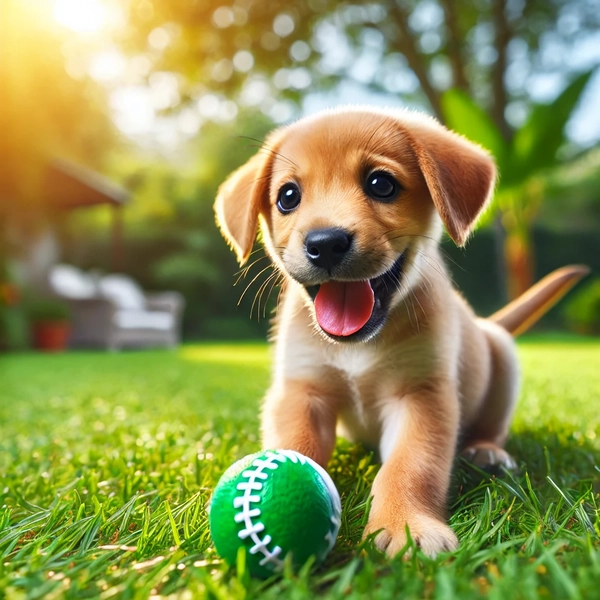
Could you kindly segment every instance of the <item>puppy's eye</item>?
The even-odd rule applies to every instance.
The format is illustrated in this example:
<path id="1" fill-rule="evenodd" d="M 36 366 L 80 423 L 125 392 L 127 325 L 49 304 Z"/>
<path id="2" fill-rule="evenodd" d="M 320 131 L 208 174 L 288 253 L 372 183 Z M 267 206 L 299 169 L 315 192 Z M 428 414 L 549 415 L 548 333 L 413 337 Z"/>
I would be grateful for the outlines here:
<path id="1" fill-rule="evenodd" d="M 368 176 L 365 186 L 365 192 L 373 199 L 386 202 L 394 199 L 397 195 L 400 189 L 399 183 L 395 180 L 393 176 L 383 171 L 375 171 Z"/>
<path id="2" fill-rule="evenodd" d="M 288 183 L 280 188 L 277 199 L 277 206 L 280 212 L 284 214 L 291 212 L 299 205 L 301 198 L 301 194 L 297 185 L 293 183 Z"/>

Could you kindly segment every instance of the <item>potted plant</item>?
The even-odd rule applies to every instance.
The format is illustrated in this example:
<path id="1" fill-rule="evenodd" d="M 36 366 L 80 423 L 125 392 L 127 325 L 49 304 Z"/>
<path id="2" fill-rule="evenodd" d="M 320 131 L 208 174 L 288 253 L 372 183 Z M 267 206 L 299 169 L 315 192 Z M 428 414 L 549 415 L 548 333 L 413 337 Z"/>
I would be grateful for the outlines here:
<path id="1" fill-rule="evenodd" d="M 0 352 L 10 350 L 18 350 L 26 348 L 28 344 L 27 320 L 24 311 L 21 291 L 12 278 L 6 263 L 0 254 Z"/>
<path id="2" fill-rule="evenodd" d="M 28 310 L 29 320 L 31 324 L 33 343 L 36 349 L 47 352 L 57 352 L 65 350 L 67 346 L 70 331 L 69 320 L 69 310 L 66 304 L 57 300 L 47 299 L 38 299 L 30 303 Z"/>

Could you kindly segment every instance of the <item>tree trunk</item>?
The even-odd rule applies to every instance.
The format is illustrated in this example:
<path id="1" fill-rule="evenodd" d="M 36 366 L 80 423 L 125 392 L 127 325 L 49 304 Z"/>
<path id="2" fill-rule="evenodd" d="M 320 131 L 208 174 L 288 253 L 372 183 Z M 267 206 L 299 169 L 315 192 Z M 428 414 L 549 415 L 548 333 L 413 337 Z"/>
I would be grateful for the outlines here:
<path id="1" fill-rule="evenodd" d="M 533 282 L 534 261 L 533 246 L 531 238 L 531 233 L 527 224 L 522 223 L 507 229 L 504 247 L 505 249 L 505 258 L 507 270 L 507 284 L 510 301 L 515 299 L 529 289 Z"/>
<path id="2" fill-rule="evenodd" d="M 504 256 L 506 263 L 506 275 L 509 298 L 514 299 L 531 287 L 534 283 L 535 261 L 535 255 L 532 236 L 532 227 L 544 198 L 544 185 L 543 180 L 536 178 L 530 178 L 526 184 L 518 190 L 514 191 L 512 196 L 504 196 L 505 202 L 502 210 L 503 216 L 502 221 L 506 234 L 504 245 Z"/>
<path id="3" fill-rule="evenodd" d="M 408 26 L 409 12 L 399 3 L 394 6 L 392 15 L 401 35 L 396 41 L 395 45 L 395 49 L 404 55 L 408 64 L 415 74 L 418 79 L 422 89 L 429 102 L 436 117 L 443 123 L 443 113 L 441 109 L 441 103 L 440 92 L 433 85 L 429 76 L 426 62 L 417 47 L 417 43 Z"/>
<path id="4" fill-rule="evenodd" d="M 506 119 L 505 112 L 507 101 L 507 94 L 504 80 L 507 68 L 507 49 L 513 34 L 507 19 L 506 10 L 507 0 L 493 0 L 493 13 L 495 32 L 495 47 L 497 54 L 497 58 L 492 70 L 491 76 L 492 96 L 492 105 L 491 109 L 492 117 L 495 123 L 500 130 L 505 140 L 510 142 L 513 132 Z"/>
<path id="5" fill-rule="evenodd" d="M 499 294 L 498 300 L 500 304 L 504 304 L 508 301 L 507 272 L 507 266 L 505 258 L 505 247 L 506 233 L 502 221 L 502 216 L 500 212 L 497 212 L 493 221 L 492 227 L 494 243 L 494 259 L 496 271 L 496 278 Z"/>
<path id="6" fill-rule="evenodd" d="M 512 36 L 512 32 L 506 16 L 506 0 L 492 0 L 492 10 L 495 32 L 495 38 L 494 43 L 497 54 L 497 58 L 491 72 L 492 101 L 491 114 L 493 120 L 506 141 L 510 143 L 513 133 L 506 120 L 505 111 L 507 100 L 507 95 L 504 79 L 507 66 L 507 48 Z M 497 254 L 497 262 L 501 264 L 502 273 L 498 277 L 503 300 L 515 298 L 515 290 L 520 287 L 515 282 L 521 278 L 513 269 L 509 256 L 518 253 L 517 242 L 513 242 L 513 236 L 506 229 L 501 214 L 496 217 L 494 224 L 495 247 Z M 515 263 L 520 262 L 515 257 Z"/>

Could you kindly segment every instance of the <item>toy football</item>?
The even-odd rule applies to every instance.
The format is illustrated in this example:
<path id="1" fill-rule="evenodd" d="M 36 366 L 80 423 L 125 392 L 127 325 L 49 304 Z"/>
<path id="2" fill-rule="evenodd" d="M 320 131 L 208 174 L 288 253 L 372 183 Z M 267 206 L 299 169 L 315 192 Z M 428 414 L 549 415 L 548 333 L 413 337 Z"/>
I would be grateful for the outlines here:
<path id="1" fill-rule="evenodd" d="M 310 556 L 315 556 L 317 565 L 322 562 L 334 545 L 340 525 L 341 509 L 340 497 L 333 482 L 325 470 L 309 458 L 292 450 L 268 450 L 246 456 L 232 465 L 220 479 L 211 499 L 209 519 L 212 538 L 217 552 L 230 564 L 235 564 L 239 548 L 246 548 L 246 563 L 250 574 L 259 577 L 267 577 L 281 570 L 288 554 L 294 567 L 300 567 Z"/>

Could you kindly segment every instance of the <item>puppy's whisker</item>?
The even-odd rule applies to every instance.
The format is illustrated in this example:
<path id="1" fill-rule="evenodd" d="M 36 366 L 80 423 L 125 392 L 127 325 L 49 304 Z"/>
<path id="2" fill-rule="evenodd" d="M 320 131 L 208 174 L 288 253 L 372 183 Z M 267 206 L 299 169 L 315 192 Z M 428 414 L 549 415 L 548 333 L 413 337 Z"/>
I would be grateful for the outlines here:
<path id="1" fill-rule="evenodd" d="M 263 180 L 267 180 L 271 179 L 272 175 L 270 172 L 269 174 L 261 176 L 255 177 L 252 181 L 252 183 L 256 183 Z"/>
<path id="2" fill-rule="evenodd" d="M 260 252 L 263 252 L 264 254 L 264 249 L 265 248 L 259 247 L 255 249 L 249 254 L 249 257 Z"/>
<path id="3" fill-rule="evenodd" d="M 257 261 L 263 260 L 266 258 L 270 258 L 265 254 L 254 259 L 254 261 L 248 264 L 240 270 L 244 270 L 254 265 Z M 261 247 L 251 253 L 248 257 L 251 257 L 257 253 L 263 251 Z"/>
<path id="4" fill-rule="evenodd" d="M 412 328 L 413 328 L 414 330 L 415 326 L 412 320 L 410 309 L 407 302 L 408 298 L 408 293 L 404 291 L 404 286 L 398 281 L 397 286 L 398 291 L 402 294 L 402 300 L 404 304 L 408 318 Z M 413 311 L 414 314 L 414 305 L 412 305 Z M 418 320 L 417 322 L 417 330 L 418 328 Z M 416 313 L 415 316 L 416 319 Z"/>
<path id="5" fill-rule="evenodd" d="M 426 271 L 423 271 L 418 264 L 414 259 L 412 263 L 412 268 L 419 274 L 429 293 L 431 293 L 432 285 L 431 280 Z M 426 255 L 419 250 L 416 252 L 421 256 L 426 259 Z M 438 271 L 439 274 L 443 275 L 442 271 Z"/>
<path id="6" fill-rule="evenodd" d="M 250 314 L 250 318 L 252 318 L 254 310 L 254 306 L 257 305 L 257 319 L 260 323 L 260 308 L 263 294 L 266 288 L 271 280 L 277 276 L 274 272 L 263 281 L 255 295 L 252 304 Z"/>
<path id="7" fill-rule="evenodd" d="M 414 269 L 420 277 L 420 280 L 425 288 L 428 294 L 431 295 L 432 293 L 433 287 L 429 278 L 424 272 L 415 265 L 414 264 Z"/>
<path id="8" fill-rule="evenodd" d="M 282 278 L 281 274 L 273 279 L 263 307 L 263 318 L 266 318 L 266 311 L 271 295 L 273 291 L 281 282 Z M 279 294 L 276 301 L 276 307 L 278 304 Z"/>
<path id="9" fill-rule="evenodd" d="M 233 276 L 237 276 L 233 286 L 235 286 L 239 283 L 241 279 L 247 276 L 251 268 L 260 262 L 266 260 L 271 260 L 271 256 L 265 254 L 257 258 L 249 264 L 246 265 L 237 271 Z M 259 248 L 250 253 L 250 257 L 251 256 L 259 252 L 264 252 L 264 248 Z M 284 250 L 284 247 L 279 246 L 275 246 L 274 249 L 277 250 Z M 271 266 L 276 267 L 272 264 Z"/>
<path id="10" fill-rule="evenodd" d="M 422 316 L 426 314 L 424 309 L 416 293 L 411 289 L 409 292 L 411 296 L 411 302 L 413 298 L 416 301 L 420 308 Z M 417 323 L 418 331 L 420 331 L 419 324 L 419 320 L 415 310 L 416 319 Z M 413 304 L 413 309 L 414 307 L 414 302 Z"/>
<path id="11" fill-rule="evenodd" d="M 466 273 L 466 269 L 461 265 L 455 261 L 449 253 L 438 243 L 436 239 L 430 236 L 423 235 L 419 234 L 405 234 L 406 237 L 419 237 L 431 240 L 435 242 L 438 250 L 442 253 L 445 259 L 446 259 L 454 265 L 461 270 Z M 403 236 L 397 236 L 400 237 L 405 237 Z M 391 238 L 394 239 L 399 239 L 397 238 Z"/>
<path id="12" fill-rule="evenodd" d="M 406 304 L 406 300 L 410 300 L 412 311 L 415 319 L 416 327 L 417 332 L 420 333 L 420 327 L 419 318 L 414 303 L 413 299 L 417 299 L 417 301 L 422 310 L 423 310 L 421 305 L 410 286 L 405 286 L 402 282 L 398 282 L 398 286 L 401 293 L 404 292 L 405 306 L 407 306 L 407 311 L 411 325 L 415 326 L 414 325 L 410 316 L 410 311 L 408 311 L 408 305 Z"/>
<path id="13" fill-rule="evenodd" d="M 249 274 L 251 266 L 242 270 L 236 279 L 233 285 L 235 287 L 238 285 L 241 280 L 246 278 Z M 253 262 L 252 266 L 256 265 L 256 264 L 261 261 L 257 261 Z"/>
<path id="14" fill-rule="evenodd" d="M 233 275 L 237 277 L 233 285 L 236 286 L 239 282 L 239 281 L 247 276 L 251 268 L 260 262 L 270 257 L 264 256 L 258 258 L 248 265 L 239 270 L 239 271 Z"/>
<path id="15" fill-rule="evenodd" d="M 396 230 L 391 230 L 380 235 L 380 239 L 375 243 L 375 247 L 398 240 L 405 238 L 413 238 L 420 237 L 431 240 L 435 242 L 435 238 L 418 234 L 400 233 L 396 235 L 392 235 Z"/>
<path id="16" fill-rule="evenodd" d="M 404 228 L 397 228 L 393 229 L 389 229 L 381 235 L 386 236 L 392 236 L 396 235 L 399 237 L 420 237 L 434 241 L 436 243 L 438 242 L 437 238 L 421 233 L 409 233 L 404 230 Z"/>
<path id="17" fill-rule="evenodd" d="M 270 264 L 268 266 L 264 268 L 251 280 L 242 293 L 238 301 L 237 306 L 239 306 L 247 292 L 252 285 L 260 276 L 263 273 L 269 269 L 274 268 L 274 265 Z"/>
<path id="18" fill-rule="evenodd" d="M 449 276 L 446 270 L 437 261 L 421 250 L 417 250 L 418 254 L 426 261 L 429 266 L 433 269 L 442 277 L 447 277 Z"/>
<path id="19" fill-rule="evenodd" d="M 263 256 L 255 259 L 251 262 L 239 269 L 234 275 L 238 275 L 247 273 L 250 269 L 261 261 L 267 258 L 269 258 L 265 256 Z"/>
<path id="20" fill-rule="evenodd" d="M 279 308 L 280 300 L 283 290 L 285 283 L 285 278 L 281 273 L 279 275 L 272 284 L 267 297 L 266 303 L 270 302 L 269 301 L 270 297 L 273 290 L 278 289 L 277 296 L 275 300 L 275 304 L 272 311 L 275 315 Z M 266 309 L 266 304 L 265 305 L 265 311 Z"/>
<path id="21" fill-rule="evenodd" d="M 277 311 L 279 308 L 281 299 L 285 289 L 285 277 L 282 273 L 280 276 L 280 281 L 278 282 L 279 288 L 278 296 L 277 297 L 276 303 Z"/>
<path id="22" fill-rule="evenodd" d="M 393 282 L 394 288 L 400 295 L 403 303 L 406 309 L 406 312 L 410 323 L 414 330 L 415 325 L 412 320 L 410 307 L 411 308 L 415 318 L 416 326 L 417 331 L 420 331 L 419 326 L 418 317 L 413 303 L 412 298 L 410 298 L 411 293 L 411 289 L 409 286 L 405 286 L 401 280 L 396 280 L 398 281 Z M 383 281 L 387 292 L 389 289 L 386 282 Z M 411 307 L 408 306 L 407 300 L 410 300 Z"/>
<path id="23" fill-rule="evenodd" d="M 420 238 L 430 240 L 435 243 L 438 249 L 448 261 L 452 263 L 461 270 L 465 271 L 465 269 L 453 259 L 450 255 L 443 247 L 439 245 L 437 239 L 431 236 L 420 234 L 400 233 L 397 235 L 390 236 L 390 234 L 397 230 L 391 230 L 381 235 L 384 239 L 377 244 L 379 245 L 405 238 Z"/>
<path id="24" fill-rule="evenodd" d="M 251 251 L 248 257 L 249 258 L 258 253 L 264 253 L 264 248 L 262 247 L 257 247 L 257 248 Z"/>
<path id="25" fill-rule="evenodd" d="M 298 166 L 293 160 L 278 152 L 274 150 L 270 147 L 265 144 L 267 143 L 256 138 L 249 136 L 238 136 L 239 139 L 246 139 L 257 143 L 248 145 L 248 147 L 255 147 L 259 149 L 259 151 L 265 151 L 271 154 L 279 157 L 286 161 L 293 166 L 297 167 Z"/>
<path id="26" fill-rule="evenodd" d="M 379 124 L 372 132 L 370 136 L 367 140 L 365 147 L 368 147 L 373 138 L 380 132 L 382 128 L 389 126 L 384 121 Z"/>
<path id="27" fill-rule="evenodd" d="M 251 180 L 250 180 L 249 184 L 246 188 L 247 192 L 248 191 L 250 190 L 250 186 L 258 182 L 265 180 L 270 180 L 273 174 L 286 169 L 281 168 L 283 169 L 273 169 L 268 173 L 264 175 L 258 176 L 257 176 Z"/>
<path id="28" fill-rule="evenodd" d="M 271 280 L 277 276 L 276 271 L 266 278 L 264 282 L 262 283 L 254 297 L 254 299 L 251 308 L 250 314 L 250 318 L 252 318 L 253 312 L 254 307 L 258 300 L 257 309 L 257 318 L 260 323 L 260 308 L 262 296 L 267 286 Z"/>

